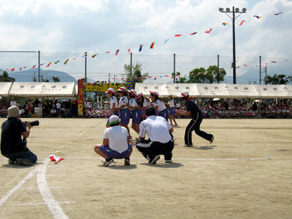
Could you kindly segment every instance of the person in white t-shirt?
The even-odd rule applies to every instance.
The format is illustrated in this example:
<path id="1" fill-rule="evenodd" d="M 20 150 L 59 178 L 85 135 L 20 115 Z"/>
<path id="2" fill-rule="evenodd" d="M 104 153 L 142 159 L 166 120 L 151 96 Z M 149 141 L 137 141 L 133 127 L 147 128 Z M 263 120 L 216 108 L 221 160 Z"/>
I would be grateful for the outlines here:
<path id="1" fill-rule="evenodd" d="M 10 103 L 10 106 L 16 106 L 17 103 L 16 102 L 14 99 L 14 97 L 12 97 L 12 99 Z"/>
<path id="2" fill-rule="evenodd" d="M 101 145 L 99 144 L 94 147 L 94 151 L 99 155 L 105 159 L 103 166 L 109 166 L 113 161 L 114 163 L 114 159 L 125 159 L 125 165 L 130 165 L 130 156 L 132 152 L 132 147 L 130 143 L 130 140 L 128 132 L 126 128 L 119 125 L 119 117 L 115 115 L 112 115 L 109 119 L 107 124 L 108 128 L 105 129 L 103 136 L 103 144 Z"/>
<path id="3" fill-rule="evenodd" d="M 149 164 L 155 164 L 160 159 L 159 155 L 163 154 L 165 159 L 165 163 L 171 163 L 172 156 L 172 152 L 174 145 L 174 143 L 172 135 L 173 129 L 172 127 L 165 118 L 159 116 L 155 116 L 156 112 L 155 113 L 155 108 L 151 107 L 146 109 L 145 113 L 147 119 L 141 122 L 140 126 L 139 137 L 141 141 L 136 144 L 137 149 L 141 152 L 144 157 L 149 160 Z M 146 134 L 149 138 L 149 140 L 145 140 Z"/>
<path id="4" fill-rule="evenodd" d="M 158 116 L 162 116 L 163 117 L 167 120 L 168 120 L 168 111 L 163 101 L 160 99 L 159 94 L 157 91 L 151 92 L 150 90 L 150 97 L 154 107 L 156 111 Z"/>
<path id="5" fill-rule="evenodd" d="M 114 89 L 113 88 L 109 88 L 106 92 L 107 96 L 110 98 L 110 110 L 107 116 L 111 115 L 115 115 L 119 116 L 119 113 L 117 109 L 118 107 L 118 102 L 116 97 L 116 93 Z"/>
<path id="6" fill-rule="evenodd" d="M 173 122 L 176 127 L 177 125 L 177 123 L 174 117 L 176 112 L 175 107 L 174 99 L 172 95 L 169 95 L 169 99 L 168 103 L 169 109 L 169 116 L 170 124 L 173 125 Z"/>
<path id="7" fill-rule="evenodd" d="M 138 135 L 139 133 L 139 125 L 141 121 L 141 113 L 138 104 L 136 100 L 137 94 L 135 90 L 131 89 L 128 93 L 129 101 L 129 109 L 131 110 L 132 120 L 132 128 Z"/>
<path id="8" fill-rule="evenodd" d="M 61 104 L 62 103 L 58 102 L 56 104 L 56 109 L 58 116 L 60 116 L 61 108 Z"/>

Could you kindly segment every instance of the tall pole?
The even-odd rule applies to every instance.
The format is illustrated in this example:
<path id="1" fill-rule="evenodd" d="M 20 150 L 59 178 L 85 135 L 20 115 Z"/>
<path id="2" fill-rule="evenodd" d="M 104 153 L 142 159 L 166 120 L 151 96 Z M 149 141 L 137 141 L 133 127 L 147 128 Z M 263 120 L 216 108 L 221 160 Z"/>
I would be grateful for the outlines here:
<path id="1" fill-rule="evenodd" d="M 130 54 L 130 78 L 132 78 L 132 51 Z"/>
<path id="2" fill-rule="evenodd" d="M 260 85 L 262 80 L 261 77 L 261 73 L 262 75 L 261 70 L 261 56 L 259 56 L 259 83 Z"/>
<path id="3" fill-rule="evenodd" d="M 232 16 L 233 30 L 233 84 L 236 84 L 236 55 L 235 40 L 235 10 L 233 5 L 233 12 L 232 10 L 233 18 Z"/>
<path id="4" fill-rule="evenodd" d="M 219 60 L 220 57 L 218 53 L 217 58 L 217 64 L 218 70 L 220 67 L 219 62 L 220 58 Z"/>
<path id="5" fill-rule="evenodd" d="M 173 77 L 174 81 L 172 82 L 176 83 L 176 55 L 174 52 L 173 57 L 173 70 L 174 76 Z"/>
<path id="6" fill-rule="evenodd" d="M 85 83 L 87 83 L 87 52 L 85 52 Z"/>
<path id="7" fill-rule="evenodd" d="M 40 82 L 40 51 L 38 51 L 38 82 Z"/>
<path id="8" fill-rule="evenodd" d="M 246 8 L 243 8 L 241 12 L 239 8 L 234 8 L 234 5 L 231 12 L 230 8 L 226 8 L 226 10 L 222 9 L 224 8 L 219 8 L 219 11 L 226 14 L 232 21 L 233 43 L 233 61 L 232 65 L 233 69 L 233 84 L 236 84 L 236 52 L 235 35 L 235 21 L 242 13 L 246 13 Z M 228 15 L 228 13 L 232 13 L 232 17 Z M 236 13 L 240 14 L 236 17 L 235 16 Z"/>

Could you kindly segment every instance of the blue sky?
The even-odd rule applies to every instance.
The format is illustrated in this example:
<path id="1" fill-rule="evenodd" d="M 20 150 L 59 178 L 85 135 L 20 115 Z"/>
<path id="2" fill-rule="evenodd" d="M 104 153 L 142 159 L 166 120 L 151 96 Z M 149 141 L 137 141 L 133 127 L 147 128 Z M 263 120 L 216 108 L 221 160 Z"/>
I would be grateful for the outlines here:
<path id="1" fill-rule="evenodd" d="M 186 74 L 194 68 L 206 67 L 217 64 L 216 56 L 220 54 L 220 66 L 224 67 L 230 77 L 233 73 L 230 67 L 232 60 L 232 33 L 231 20 L 224 14 L 218 11 L 219 7 L 230 7 L 247 8 L 247 13 L 240 16 L 236 21 L 237 65 L 241 67 L 237 71 L 239 75 L 253 71 L 257 74 L 258 70 L 258 57 L 263 56 L 263 64 L 268 63 L 269 74 L 280 73 L 292 75 L 290 70 L 292 66 L 291 43 L 292 2 L 287 0 L 261 0 L 257 1 L 233 0 L 130 0 L 52 0 L 48 1 L 40 0 L 0 0 L 0 47 L 2 51 L 9 50 L 26 50 L 41 51 L 41 62 L 46 64 L 41 67 L 45 70 L 58 70 L 67 72 L 76 78 L 84 76 L 84 61 L 81 57 L 86 50 L 90 55 L 98 53 L 95 58 L 88 58 L 88 77 L 98 80 L 104 80 L 108 78 L 108 72 L 121 78 L 124 64 L 129 64 L 128 47 L 133 53 L 133 62 L 142 63 L 143 71 L 155 76 L 170 74 L 173 70 L 173 54 L 177 54 L 177 71 Z M 31 66 L 37 63 L 36 54 L 16 54 L 0 53 L 0 69 L 7 69 Z M 50 62 L 61 60 L 58 64 L 45 67 Z M 155 49 L 149 49 L 151 42 L 155 42 Z M 140 44 L 144 46 L 142 52 L 137 52 Z M 71 59 L 67 65 L 62 64 L 66 58 Z M 159 82 L 166 82 L 170 79 L 162 77 Z M 116 49 L 120 49 L 119 56 L 114 55 Z M 263 16 L 259 19 L 252 17 L 255 15 Z M 242 26 L 238 26 L 242 20 L 246 20 Z M 210 35 L 204 32 L 212 28 Z M 183 34 L 182 37 L 174 37 L 175 34 Z M 188 35 L 193 32 L 197 32 L 195 36 Z M 223 21 L 229 24 L 223 27 Z M 170 38 L 168 42 L 164 44 L 166 38 Z M 277 12 L 283 13 L 275 17 Z M 104 52 L 110 50 L 110 55 Z M 77 60 L 73 61 L 74 56 Z"/>

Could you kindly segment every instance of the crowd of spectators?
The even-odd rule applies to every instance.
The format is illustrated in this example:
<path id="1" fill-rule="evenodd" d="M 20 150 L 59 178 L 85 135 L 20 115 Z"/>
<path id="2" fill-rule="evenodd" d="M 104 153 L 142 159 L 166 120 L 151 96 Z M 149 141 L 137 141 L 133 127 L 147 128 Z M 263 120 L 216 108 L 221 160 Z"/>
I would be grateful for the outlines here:
<path id="1" fill-rule="evenodd" d="M 204 118 L 292 118 L 292 105 L 290 101 L 280 101 L 276 103 L 276 101 L 269 102 L 262 100 L 256 100 L 251 103 L 244 100 L 219 100 L 205 99 L 198 102 Z M 53 117 L 58 118 L 71 118 L 78 117 L 78 104 L 76 98 L 63 100 L 49 99 L 44 100 L 38 99 L 27 101 L 23 104 L 18 103 L 13 97 L 9 100 L 0 101 L 0 117 L 7 117 L 7 109 L 13 105 L 17 105 L 20 109 L 23 117 L 31 117 L 36 113 L 35 108 L 41 108 L 42 112 L 42 117 L 47 118 Z M 86 100 L 84 104 L 84 116 L 90 118 L 104 118 L 108 116 L 109 110 L 109 105 L 107 101 L 104 102 L 104 108 L 100 107 L 97 101 L 93 102 Z M 184 104 L 176 103 L 176 110 L 186 110 Z M 180 117 L 176 116 L 174 117 L 178 118 Z"/>
<path id="2" fill-rule="evenodd" d="M 21 117 L 25 117 L 29 118 L 36 114 L 36 109 L 38 108 L 40 109 L 42 113 L 42 117 L 46 118 L 55 117 L 69 118 L 76 117 L 78 116 L 77 112 L 78 108 L 78 106 L 76 98 L 72 100 L 71 99 L 63 100 L 64 101 L 53 99 L 48 99 L 44 100 L 38 99 L 26 101 L 26 102 L 21 104 L 12 98 L 10 102 L 8 101 L 2 100 L 0 106 L 0 117 L 7 117 L 7 110 L 10 106 L 14 105 L 18 106 L 21 112 Z"/>

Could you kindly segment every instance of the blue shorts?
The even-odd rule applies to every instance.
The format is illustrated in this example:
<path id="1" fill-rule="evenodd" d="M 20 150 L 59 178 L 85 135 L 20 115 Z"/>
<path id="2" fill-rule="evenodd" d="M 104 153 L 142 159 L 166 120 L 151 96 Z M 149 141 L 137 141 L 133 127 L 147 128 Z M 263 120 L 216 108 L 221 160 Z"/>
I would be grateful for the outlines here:
<path id="1" fill-rule="evenodd" d="M 141 122 L 141 114 L 140 110 L 136 109 L 132 111 L 132 122 L 135 124 L 140 124 Z"/>
<path id="2" fill-rule="evenodd" d="M 102 145 L 100 146 L 100 150 L 109 157 L 116 159 L 121 159 L 129 157 L 131 149 L 131 144 L 129 144 L 127 150 L 121 153 L 120 153 L 116 151 L 111 149 L 110 147 Z"/>
<path id="3" fill-rule="evenodd" d="M 129 124 L 130 116 L 130 110 L 127 108 L 123 109 L 121 109 L 120 112 L 120 116 L 121 124 L 123 125 L 127 125 Z"/>
<path id="4" fill-rule="evenodd" d="M 165 118 L 167 120 L 168 120 L 169 114 L 167 109 L 162 110 L 164 111 L 159 111 L 158 115 Z"/>
<path id="5" fill-rule="evenodd" d="M 171 107 L 170 110 L 170 115 L 175 115 L 175 107 Z"/>

